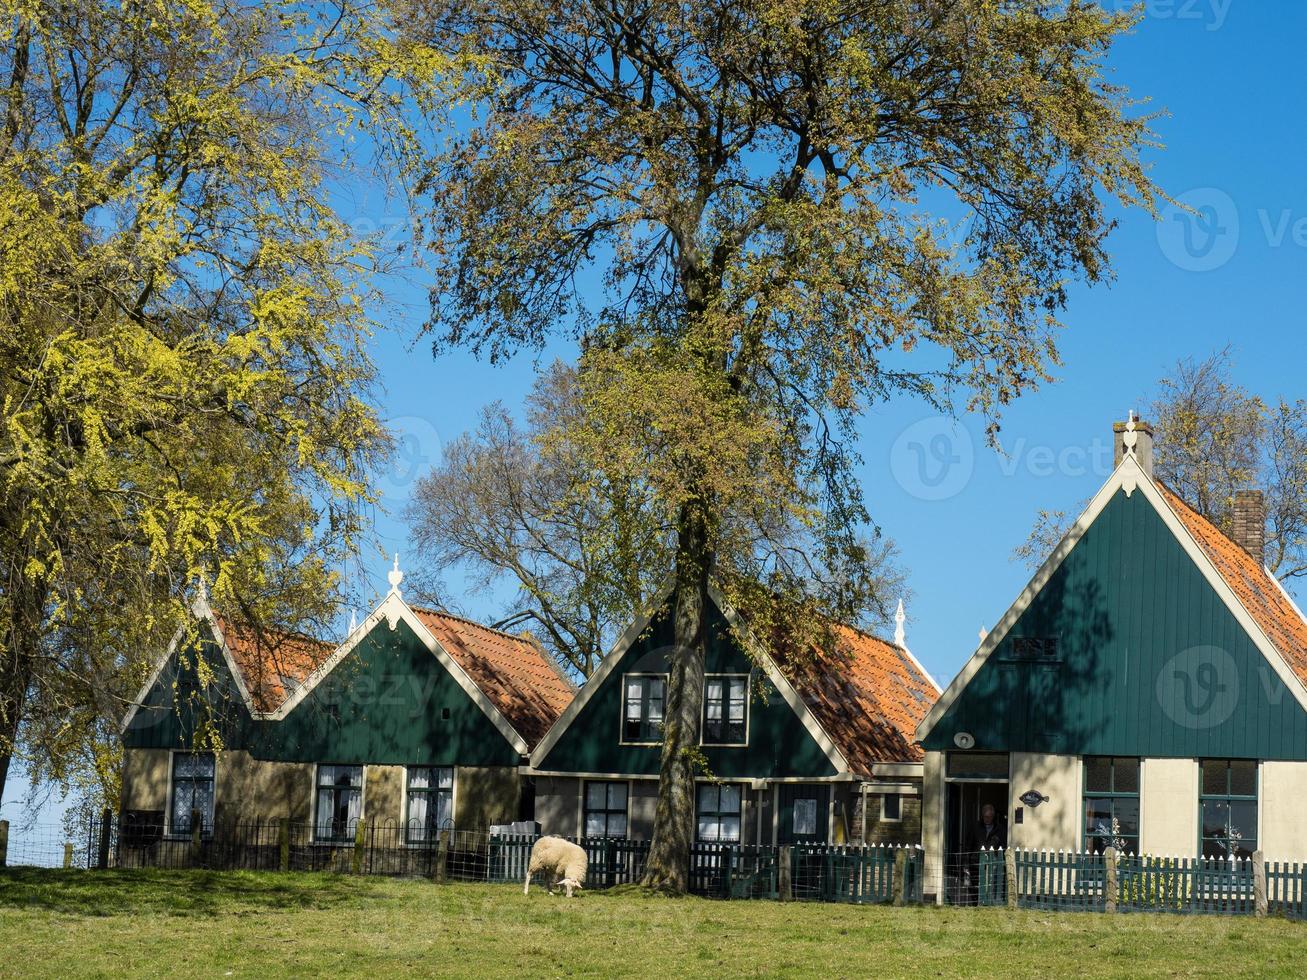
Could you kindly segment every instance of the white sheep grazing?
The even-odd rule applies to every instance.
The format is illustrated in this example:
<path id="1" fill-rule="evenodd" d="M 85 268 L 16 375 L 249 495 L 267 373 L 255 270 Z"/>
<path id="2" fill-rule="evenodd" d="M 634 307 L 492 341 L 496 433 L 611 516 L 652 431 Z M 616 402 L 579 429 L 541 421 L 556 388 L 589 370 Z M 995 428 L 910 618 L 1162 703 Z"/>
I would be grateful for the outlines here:
<path id="1" fill-rule="evenodd" d="M 588 859 L 584 850 L 579 846 L 555 835 L 537 839 L 532 848 L 524 884 L 524 895 L 528 895 L 531 876 L 538 872 L 544 872 L 547 890 L 551 895 L 554 883 L 561 883 L 567 896 L 572 897 L 573 889 L 581 890 L 587 873 Z"/>

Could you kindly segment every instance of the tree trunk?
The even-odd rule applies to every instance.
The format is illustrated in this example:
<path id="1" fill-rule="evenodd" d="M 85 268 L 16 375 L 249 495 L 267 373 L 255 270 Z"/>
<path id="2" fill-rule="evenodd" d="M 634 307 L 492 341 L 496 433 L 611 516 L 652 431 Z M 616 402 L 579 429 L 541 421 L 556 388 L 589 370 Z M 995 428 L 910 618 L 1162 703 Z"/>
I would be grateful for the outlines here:
<path id="1" fill-rule="evenodd" d="M 689 887 L 690 851 L 695 829 L 695 772 L 699 746 L 706 650 L 706 617 L 712 556 L 709 543 L 707 510 L 701 501 L 683 505 L 679 516 L 675 576 L 673 649 L 670 660 L 664 716 L 664 732 L 653 836 L 642 884 L 673 894 L 684 894 Z"/>
<path id="2" fill-rule="evenodd" d="M 11 649 L 6 652 L 3 665 L 0 665 L 0 802 L 3 802 L 7 779 L 22 713 L 24 708 L 31 675 L 30 664 L 22 651 Z"/>

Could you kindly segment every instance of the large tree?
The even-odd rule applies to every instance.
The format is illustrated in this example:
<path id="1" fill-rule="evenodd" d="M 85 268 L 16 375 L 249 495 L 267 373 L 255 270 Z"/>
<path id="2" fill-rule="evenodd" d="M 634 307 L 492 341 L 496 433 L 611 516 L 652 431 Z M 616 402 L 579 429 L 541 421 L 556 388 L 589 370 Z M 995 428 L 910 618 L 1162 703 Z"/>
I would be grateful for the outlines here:
<path id="1" fill-rule="evenodd" d="M 0 796 L 15 746 L 23 743 L 38 774 L 66 778 L 66 765 L 88 757 L 110 783 L 112 760 L 94 751 L 160 647 L 185 618 L 186 591 L 206 581 L 223 610 L 264 627 L 325 618 L 339 589 L 338 562 L 357 546 L 368 471 L 386 450 L 387 436 L 366 400 L 373 373 L 363 345 L 368 332 L 372 251 L 330 207 L 333 179 L 382 154 L 402 168 L 412 161 L 415 133 L 403 120 L 412 105 L 436 111 L 432 53 L 399 39 L 387 3 L 219 2 L 0 0 L 0 562 Z"/>
<path id="2" fill-rule="evenodd" d="M 412 587 L 439 600 L 446 594 L 442 572 L 465 572 L 474 588 L 487 589 L 506 579 L 517 590 L 501 626 L 529 625 L 563 669 L 588 678 L 620 631 L 646 608 L 671 570 L 673 528 L 657 493 L 646 477 L 651 470 L 642 457 L 635 466 L 615 459 L 604 449 L 610 435 L 605 427 L 590 424 L 606 415 L 586 409 L 585 395 L 597 388 L 594 380 L 557 361 L 541 374 L 526 402 L 525 420 L 519 421 L 499 402 L 485 408 L 476 430 L 461 435 L 446 445 L 441 462 L 418 481 L 407 514 L 422 561 Z M 864 570 L 877 596 L 908 597 L 907 582 L 894 541 L 880 537 L 866 542 Z M 766 538 L 794 546 L 798 531 L 767 526 Z M 868 624 L 887 626 L 890 606 L 877 606 Z"/>
<path id="3" fill-rule="evenodd" d="M 444 592 L 443 572 L 465 571 L 472 586 L 485 590 L 507 578 L 516 588 L 516 597 L 501 626 L 529 626 L 563 668 L 584 679 L 595 669 L 609 643 L 653 594 L 669 571 L 669 531 L 643 483 L 607 480 L 566 436 L 580 405 L 576 371 L 556 362 L 542 374 L 527 401 L 524 421 L 519 421 L 499 402 L 484 408 L 476 430 L 461 435 L 445 446 L 441 462 L 418 480 L 407 514 L 422 561 L 413 588 L 439 598 Z"/>
<path id="4" fill-rule="evenodd" d="M 853 430 L 870 405 L 901 392 L 983 413 L 993 427 L 1004 404 L 1046 380 L 1067 281 L 1107 276 L 1105 197 L 1151 208 L 1155 195 L 1139 156 L 1152 137 L 1123 90 L 1105 80 L 1103 58 L 1134 19 L 1087 0 L 952 0 L 670 2 L 666 0 L 413 0 L 416 37 L 482 68 L 468 76 L 473 110 L 422 183 L 433 203 L 427 229 L 435 276 L 431 325 L 438 349 L 464 344 L 497 360 L 568 325 L 582 341 L 581 374 L 591 452 L 648 483 L 674 532 L 676 605 L 658 800 L 646 883 L 677 892 L 687 887 L 710 579 L 716 577 L 765 636 L 802 622 L 788 650 L 827 640 L 820 623 L 856 616 L 873 598 L 864 560 L 868 516 L 857 481 Z"/>

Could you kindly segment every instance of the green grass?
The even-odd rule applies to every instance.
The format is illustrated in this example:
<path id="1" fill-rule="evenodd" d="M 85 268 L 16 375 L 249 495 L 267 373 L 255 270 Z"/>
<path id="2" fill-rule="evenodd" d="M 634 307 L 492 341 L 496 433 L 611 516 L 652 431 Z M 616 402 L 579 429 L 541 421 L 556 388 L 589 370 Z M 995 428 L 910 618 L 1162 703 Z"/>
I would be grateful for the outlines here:
<path id="1" fill-rule="evenodd" d="M 0 872 L 0 976 L 41 975 L 195 976 L 368 975 L 378 978 L 395 974 L 506 976 L 616 975 L 669 977 L 785 974 L 829 977 L 978 976 L 992 978 L 1066 976 L 1307 976 L 1307 924 L 1239 918 L 1010 913 L 1003 910 L 857 907 L 826 904 L 671 900 L 628 891 L 618 896 L 593 891 L 571 901 L 536 891 L 526 899 L 514 885 L 435 885 L 427 882 L 301 874 L 172 872 L 69 872 L 14 869 Z"/>

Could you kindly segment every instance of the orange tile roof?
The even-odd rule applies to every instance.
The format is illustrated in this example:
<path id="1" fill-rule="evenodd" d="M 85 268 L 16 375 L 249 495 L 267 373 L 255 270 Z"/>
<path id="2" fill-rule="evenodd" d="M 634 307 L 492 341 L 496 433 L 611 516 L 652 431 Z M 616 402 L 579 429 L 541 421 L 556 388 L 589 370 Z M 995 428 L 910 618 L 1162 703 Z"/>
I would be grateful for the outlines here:
<path id="1" fill-rule="evenodd" d="M 533 748 L 575 696 L 575 691 L 543 651 L 527 639 L 487 627 L 451 614 L 409 606 L 416 615 L 528 744 Z"/>
<path id="2" fill-rule="evenodd" d="M 1302 681 L 1307 685 L 1307 623 L 1277 582 L 1254 557 L 1234 542 L 1160 481 L 1155 481 L 1164 498 L 1233 591 L 1241 604 L 1262 630 L 1287 664 Z"/>
<path id="3" fill-rule="evenodd" d="M 215 613 L 214 618 L 258 711 L 269 712 L 276 710 L 313 671 L 331 656 L 335 648 L 332 644 L 298 634 L 275 630 L 258 631 Z"/>
<path id="4" fill-rule="evenodd" d="M 797 691 L 849 763 L 852 773 L 870 777 L 874 763 L 922 762 L 925 754 L 915 742 L 915 729 L 941 694 L 932 681 L 924 674 L 904 648 L 842 624 L 835 627 L 838 648 L 818 656 L 809 664 L 785 670 Z"/>

